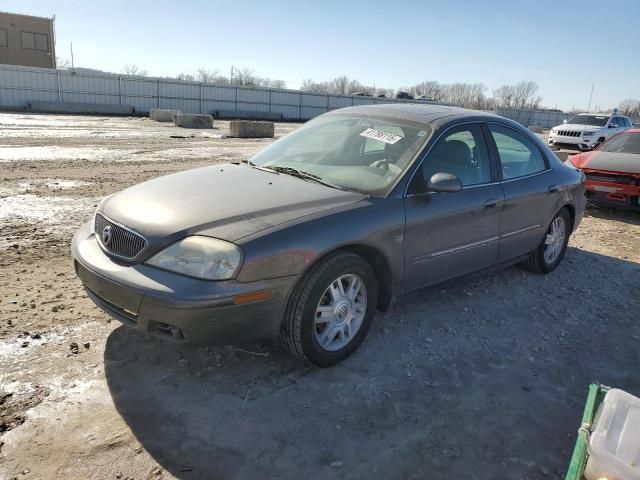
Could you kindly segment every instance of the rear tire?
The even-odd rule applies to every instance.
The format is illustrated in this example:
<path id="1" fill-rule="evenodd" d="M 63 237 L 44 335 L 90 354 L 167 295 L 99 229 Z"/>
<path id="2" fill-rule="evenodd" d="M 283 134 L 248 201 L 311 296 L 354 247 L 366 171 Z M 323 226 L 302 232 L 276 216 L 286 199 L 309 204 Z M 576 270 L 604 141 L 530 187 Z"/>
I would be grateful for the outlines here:
<path id="1" fill-rule="evenodd" d="M 326 367 L 336 364 L 351 355 L 360 345 L 369 331 L 377 305 L 378 285 L 373 269 L 362 257 L 348 252 L 337 252 L 315 265 L 301 280 L 290 297 L 281 327 L 280 338 L 283 345 L 292 355 L 320 367 Z"/>
<path id="2" fill-rule="evenodd" d="M 523 267 L 533 272 L 547 274 L 555 270 L 562 260 L 565 254 L 571 230 L 571 221 L 570 216 L 566 208 L 562 208 L 554 217 L 550 224 L 540 245 L 522 264 Z"/>

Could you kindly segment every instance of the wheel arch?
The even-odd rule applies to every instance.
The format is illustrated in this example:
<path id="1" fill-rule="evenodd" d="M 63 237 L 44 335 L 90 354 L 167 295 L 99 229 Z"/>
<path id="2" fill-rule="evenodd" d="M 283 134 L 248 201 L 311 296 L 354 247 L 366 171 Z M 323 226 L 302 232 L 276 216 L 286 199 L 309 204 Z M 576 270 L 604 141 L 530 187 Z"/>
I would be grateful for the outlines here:
<path id="1" fill-rule="evenodd" d="M 373 269 L 378 281 L 378 293 L 377 310 L 381 311 L 385 311 L 389 309 L 392 303 L 393 297 L 393 283 L 391 269 L 389 261 L 385 254 L 378 248 L 370 245 L 359 243 L 352 243 L 339 246 L 328 251 L 319 256 L 315 261 L 308 265 L 301 275 L 301 279 L 314 267 L 330 256 L 339 252 L 348 252 L 359 256 L 365 260 Z"/>
<path id="2" fill-rule="evenodd" d="M 575 214 L 576 216 L 575 206 L 570 203 L 567 203 L 561 207 L 556 214 L 561 210 L 564 208 L 568 211 L 571 223 L 570 233 L 573 232 L 575 223 Z"/>

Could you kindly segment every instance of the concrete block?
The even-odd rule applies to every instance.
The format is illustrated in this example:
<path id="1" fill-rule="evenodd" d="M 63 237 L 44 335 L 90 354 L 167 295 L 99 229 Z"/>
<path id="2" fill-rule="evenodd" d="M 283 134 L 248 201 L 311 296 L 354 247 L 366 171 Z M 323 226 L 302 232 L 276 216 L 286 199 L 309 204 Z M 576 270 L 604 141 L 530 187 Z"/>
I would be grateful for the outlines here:
<path id="1" fill-rule="evenodd" d="M 230 137 L 241 138 L 274 138 L 274 122 L 257 121 L 235 120 L 230 122 Z"/>
<path id="2" fill-rule="evenodd" d="M 176 114 L 174 117 L 174 124 L 181 127 L 188 128 L 206 129 L 213 128 L 213 118 L 211 115 L 199 114 Z"/>
<path id="3" fill-rule="evenodd" d="M 150 111 L 149 118 L 152 120 L 160 122 L 174 122 L 174 116 L 178 114 L 183 113 L 179 110 L 159 109 L 153 109 Z"/>
<path id="4" fill-rule="evenodd" d="M 116 104 L 95 104 L 67 102 L 28 101 L 27 104 L 27 109 L 34 112 L 53 113 L 73 113 L 96 114 L 127 115 L 132 115 L 135 111 L 133 106 Z"/>

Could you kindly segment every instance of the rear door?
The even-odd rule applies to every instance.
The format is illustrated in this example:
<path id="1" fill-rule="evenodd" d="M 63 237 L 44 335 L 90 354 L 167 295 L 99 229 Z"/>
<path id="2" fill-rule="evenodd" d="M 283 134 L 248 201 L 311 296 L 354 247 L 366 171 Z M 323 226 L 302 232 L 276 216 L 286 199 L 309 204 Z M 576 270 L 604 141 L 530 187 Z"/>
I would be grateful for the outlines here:
<path id="1" fill-rule="evenodd" d="M 492 265 L 496 262 L 498 251 L 500 212 L 503 199 L 502 188 L 496 178 L 497 172 L 489 154 L 484 133 L 480 123 L 468 123 L 451 127 L 442 134 L 423 160 L 410 183 L 405 200 L 406 219 L 405 242 L 405 282 L 408 289 L 434 283 Z M 459 177 L 464 188 L 456 193 L 432 192 L 426 190 L 426 182 L 434 173 L 450 173 Z"/>
<path id="2" fill-rule="evenodd" d="M 500 223 L 500 234 L 499 261 L 506 261 L 533 251 L 542 241 L 560 194 L 557 186 L 553 182 L 553 173 L 538 146 L 521 132 L 501 124 L 489 123 L 488 128 L 490 147 L 499 160 L 501 183 L 504 194 L 504 203 Z"/>

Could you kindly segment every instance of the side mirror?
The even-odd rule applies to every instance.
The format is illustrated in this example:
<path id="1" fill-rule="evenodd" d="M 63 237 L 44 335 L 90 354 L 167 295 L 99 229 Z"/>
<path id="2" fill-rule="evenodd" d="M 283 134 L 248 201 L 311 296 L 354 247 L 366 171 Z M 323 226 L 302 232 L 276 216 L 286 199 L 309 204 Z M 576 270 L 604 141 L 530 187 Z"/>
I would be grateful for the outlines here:
<path id="1" fill-rule="evenodd" d="M 567 119 L 563 119 L 562 123 L 565 124 L 567 124 Z"/>
<path id="2" fill-rule="evenodd" d="M 428 180 L 427 185 L 427 190 L 435 192 L 444 192 L 453 193 L 461 191 L 463 187 L 460 179 L 456 176 L 451 174 L 445 173 L 436 173 Z"/>
<path id="3" fill-rule="evenodd" d="M 608 128 L 618 128 L 618 125 L 615 123 L 611 123 Z"/>

